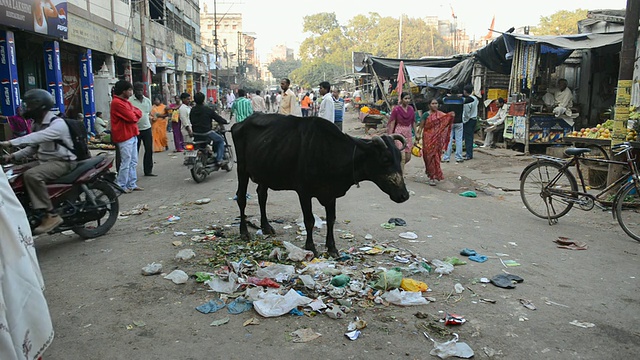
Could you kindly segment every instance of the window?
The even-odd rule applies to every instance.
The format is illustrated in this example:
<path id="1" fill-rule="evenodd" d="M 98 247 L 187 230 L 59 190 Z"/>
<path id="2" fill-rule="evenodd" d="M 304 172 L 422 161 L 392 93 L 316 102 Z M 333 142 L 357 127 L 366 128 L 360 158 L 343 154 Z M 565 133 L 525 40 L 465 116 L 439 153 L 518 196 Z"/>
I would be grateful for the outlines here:
<path id="1" fill-rule="evenodd" d="M 233 25 L 232 28 L 234 30 L 238 29 L 237 28 L 237 25 Z"/>

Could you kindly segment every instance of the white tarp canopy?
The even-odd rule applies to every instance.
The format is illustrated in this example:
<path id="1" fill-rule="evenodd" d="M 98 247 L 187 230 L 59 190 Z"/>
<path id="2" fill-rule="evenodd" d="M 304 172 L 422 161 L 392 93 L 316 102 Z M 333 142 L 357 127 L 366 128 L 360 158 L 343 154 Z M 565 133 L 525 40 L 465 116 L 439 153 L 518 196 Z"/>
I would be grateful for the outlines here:
<path id="1" fill-rule="evenodd" d="M 424 83 L 429 80 L 438 76 L 450 70 L 450 68 L 442 67 L 430 67 L 414 66 L 406 65 L 405 67 L 409 76 L 410 81 L 417 83 Z"/>
<path id="2" fill-rule="evenodd" d="M 553 47 L 570 50 L 588 49 L 597 48 L 622 42 L 623 33 L 619 32 L 615 33 L 582 34 L 574 35 L 548 36 L 533 36 L 517 34 L 503 34 L 509 37 L 515 38 L 522 41 L 532 42 L 546 44 Z"/>

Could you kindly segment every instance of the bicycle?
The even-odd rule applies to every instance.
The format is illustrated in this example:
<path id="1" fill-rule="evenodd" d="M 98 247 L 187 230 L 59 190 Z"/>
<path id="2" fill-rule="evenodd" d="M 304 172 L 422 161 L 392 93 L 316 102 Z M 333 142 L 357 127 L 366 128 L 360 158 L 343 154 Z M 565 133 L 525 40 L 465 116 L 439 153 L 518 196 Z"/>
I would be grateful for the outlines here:
<path id="1" fill-rule="evenodd" d="M 544 155 L 534 155 L 536 161 L 527 166 L 520 175 L 520 189 L 521 197 L 526 208 L 537 217 L 547 219 L 550 225 L 556 224 L 559 218 L 565 215 L 576 205 L 582 210 L 589 211 L 596 206 L 603 210 L 611 209 L 614 217 L 627 235 L 640 242 L 640 185 L 638 168 L 632 153 L 633 147 L 626 142 L 612 147 L 617 155 L 626 154 L 626 161 L 619 161 L 595 158 L 587 158 L 583 155 L 592 151 L 587 148 L 570 148 L 565 150 L 565 154 L 572 156 L 570 160 Z M 580 165 L 587 162 L 625 166 L 626 171 L 622 176 L 595 195 L 587 193 L 587 189 Z M 601 198 L 620 185 L 612 202 Z M 581 190 L 579 192 L 577 180 L 569 169 L 574 166 L 580 180 Z M 607 207 L 607 203 L 612 203 L 611 208 Z"/>

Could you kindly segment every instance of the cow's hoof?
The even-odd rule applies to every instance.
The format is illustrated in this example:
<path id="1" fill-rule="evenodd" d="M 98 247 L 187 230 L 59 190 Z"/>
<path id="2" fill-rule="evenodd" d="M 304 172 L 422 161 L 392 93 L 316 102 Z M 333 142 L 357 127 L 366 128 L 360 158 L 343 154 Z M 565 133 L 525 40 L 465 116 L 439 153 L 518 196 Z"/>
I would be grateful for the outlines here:
<path id="1" fill-rule="evenodd" d="M 241 233 L 240 235 L 240 239 L 243 241 L 250 241 L 251 239 L 251 235 L 250 237 L 249 233 Z"/>
<path id="2" fill-rule="evenodd" d="M 329 249 L 327 253 L 328 253 L 328 255 L 334 259 L 336 259 L 340 258 L 339 251 L 338 253 L 337 249 Z"/>
<path id="3" fill-rule="evenodd" d="M 275 229 L 270 225 L 267 226 L 262 228 L 262 231 L 264 235 L 275 235 L 276 233 Z"/>
<path id="4" fill-rule="evenodd" d="M 313 253 L 314 257 L 318 258 L 318 253 L 315 247 L 315 246 L 310 248 L 305 246 L 305 250 L 310 251 Z"/>

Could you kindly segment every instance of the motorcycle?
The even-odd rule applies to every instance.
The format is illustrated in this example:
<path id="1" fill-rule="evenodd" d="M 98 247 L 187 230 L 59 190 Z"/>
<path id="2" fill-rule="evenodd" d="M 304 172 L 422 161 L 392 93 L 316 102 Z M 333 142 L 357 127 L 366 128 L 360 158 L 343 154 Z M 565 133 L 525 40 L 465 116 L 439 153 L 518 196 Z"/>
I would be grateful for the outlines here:
<path id="1" fill-rule="evenodd" d="M 104 235 L 112 228 L 116 221 L 119 213 L 119 203 L 118 198 L 124 191 L 115 183 L 116 173 L 109 171 L 113 164 L 113 157 L 100 155 L 78 162 L 77 167 L 69 173 L 60 178 L 48 183 L 47 188 L 55 210 L 62 218 L 64 222 L 48 234 L 54 234 L 70 230 L 85 239 L 95 238 Z M 22 165 L 2 165 L 14 192 L 25 210 L 32 230 L 39 226 L 46 213 L 39 213 L 30 207 L 30 199 L 26 191 L 23 175 L 25 171 L 37 165 L 36 161 Z"/>
<path id="2" fill-rule="evenodd" d="M 224 164 L 221 166 L 215 162 L 216 155 L 212 147 L 212 142 L 206 133 L 200 134 L 194 132 L 194 141 L 190 142 L 185 142 L 184 149 L 184 163 L 190 170 L 192 177 L 196 183 L 201 183 L 211 173 L 217 171 L 222 168 L 228 172 L 232 171 L 235 160 L 232 147 L 229 143 L 226 134 L 228 132 L 223 126 L 219 126 L 215 131 L 223 137 L 225 144 L 223 158 Z"/>

